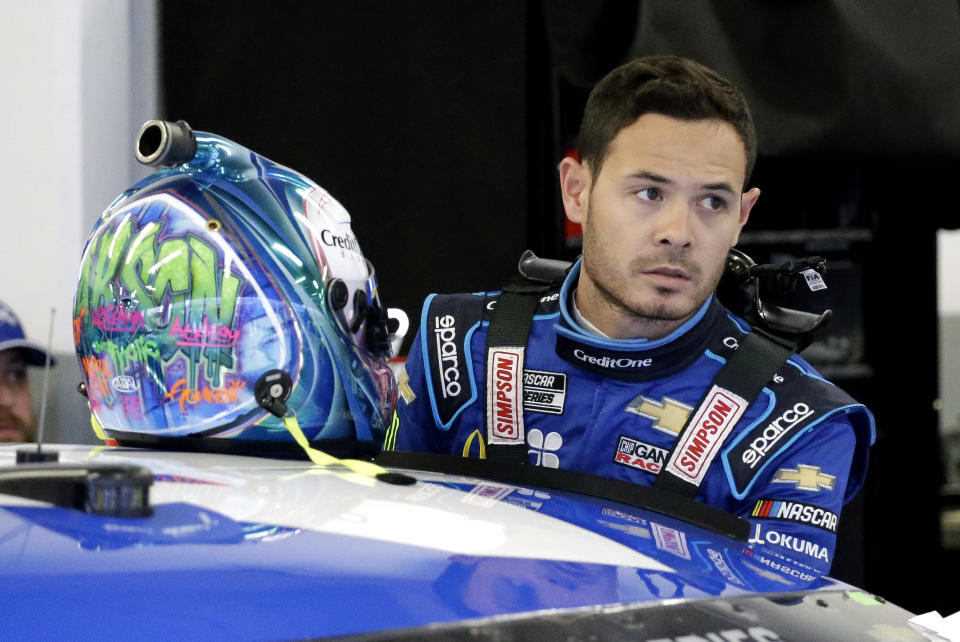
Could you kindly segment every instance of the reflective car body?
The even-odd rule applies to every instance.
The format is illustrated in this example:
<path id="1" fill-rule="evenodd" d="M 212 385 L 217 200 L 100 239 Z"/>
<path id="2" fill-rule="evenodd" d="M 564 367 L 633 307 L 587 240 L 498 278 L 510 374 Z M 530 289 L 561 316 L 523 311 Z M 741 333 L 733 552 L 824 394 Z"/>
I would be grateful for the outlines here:
<path id="1" fill-rule="evenodd" d="M 146 467 L 152 477 L 149 517 L 111 517 L 0 493 L 0 598 L 5 636 L 17 639 L 293 639 L 345 636 L 376 639 L 475 637 L 505 639 L 542 639 L 561 631 L 570 638 L 663 640 L 922 639 L 905 623 L 913 614 L 796 563 L 762 545 L 734 539 L 661 513 L 567 491 L 514 485 L 473 477 L 416 470 L 401 471 L 418 479 L 413 485 L 393 485 L 337 467 L 319 467 L 304 461 L 140 449 L 53 445 L 60 462 L 42 465 L 53 470 L 71 465 L 119 464 Z M 0 447 L 0 479 L 16 474 L 15 446 Z"/>

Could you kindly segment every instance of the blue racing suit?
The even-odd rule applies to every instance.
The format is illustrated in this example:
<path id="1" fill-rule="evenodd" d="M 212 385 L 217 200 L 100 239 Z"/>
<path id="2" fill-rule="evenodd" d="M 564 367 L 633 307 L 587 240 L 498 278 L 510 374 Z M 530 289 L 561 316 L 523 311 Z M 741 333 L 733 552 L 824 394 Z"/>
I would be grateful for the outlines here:
<path id="1" fill-rule="evenodd" d="M 540 298 L 523 358 L 522 423 L 530 464 L 579 471 L 650 486 L 666 462 L 687 418 L 709 394 L 714 377 L 751 328 L 711 296 L 691 319 L 662 340 L 611 340 L 584 332 L 572 318 L 568 302 L 580 272 L 576 263 L 560 289 Z M 762 543 L 787 557 L 825 573 L 832 565 L 839 513 L 865 481 L 869 447 L 874 441 L 874 419 L 868 409 L 821 376 L 803 359 L 794 354 L 732 424 L 712 459 L 704 466 L 695 498 L 752 521 L 751 542 Z M 423 308 L 420 327 L 400 378 L 397 420 L 387 435 L 385 449 L 445 453 L 484 458 L 490 439 L 485 418 L 488 412 L 498 413 L 495 392 L 486 386 L 486 337 L 491 312 L 499 292 L 428 296 Z"/>

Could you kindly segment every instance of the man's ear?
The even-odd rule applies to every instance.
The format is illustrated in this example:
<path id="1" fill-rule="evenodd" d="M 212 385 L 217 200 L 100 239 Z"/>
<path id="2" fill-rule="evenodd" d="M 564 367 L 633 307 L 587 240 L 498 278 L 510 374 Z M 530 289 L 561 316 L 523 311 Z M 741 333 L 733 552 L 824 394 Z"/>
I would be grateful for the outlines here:
<path id="1" fill-rule="evenodd" d="M 566 156 L 559 165 L 559 175 L 561 194 L 563 203 L 567 218 L 572 222 L 581 224 L 585 221 L 589 202 L 589 191 L 591 176 L 588 168 L 572 158 Z"/>
<path id="2" fill-rule="evenodd" d="M 737 230 L 736 237 L 734 241 L 734 245 L 738 242 L 740 232 L 749 219 L 750 213 L 761 193 L 759 188 L 754 187 L 742 195 L 740 205 L 740 213 Z"/>

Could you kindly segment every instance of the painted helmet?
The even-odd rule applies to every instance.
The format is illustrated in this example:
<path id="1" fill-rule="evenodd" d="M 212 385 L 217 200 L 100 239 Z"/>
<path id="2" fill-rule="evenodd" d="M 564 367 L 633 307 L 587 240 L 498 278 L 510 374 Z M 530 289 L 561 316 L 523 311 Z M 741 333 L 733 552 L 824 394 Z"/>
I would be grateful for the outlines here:
<path id="1" fill-rule="evenodd" d="M 348 211 L 323 188 L 302 175 L 217 135 L 192 131 L 187 124 L 153 120 L 143 125 L 136 143 L 137 159 L 161 168 L 117 197 L 96 222 L 85 246 L 74 305 L 74 340 L 95 427 L 103 437 L 121 444 L 269 454 L 299 451 L 287 420 L 293 416 L 309 443 L 334 451 L 345 445 L 352 454 L 379 447 L 396 404 L 396 385 L 387 361 L 405 320 L 389 313 L 381 304 L 374 270 L 352 233 Z"/>

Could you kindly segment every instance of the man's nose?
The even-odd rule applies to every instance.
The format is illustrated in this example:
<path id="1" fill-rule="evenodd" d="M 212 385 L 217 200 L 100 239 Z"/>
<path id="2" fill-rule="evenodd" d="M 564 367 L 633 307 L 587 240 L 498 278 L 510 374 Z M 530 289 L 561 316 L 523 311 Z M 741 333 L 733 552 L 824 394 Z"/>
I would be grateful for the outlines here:
<path id="1" fill-rule="evenodd" d="M 6 379 L 5 377 L 0 377 L 0 406 L 5 407 L 11 407 L 16 396 L 16 392 Z"/>
<path id="2" fill-rule="evenodd" d="M 693 213 L 687 204 L 679 200 L 673 200 L 665 203 L 657 213 L 656 224 L 654 230 L 654 244 L 675 247 L 688 247 L 693 241 L 692 219 Z"/>

